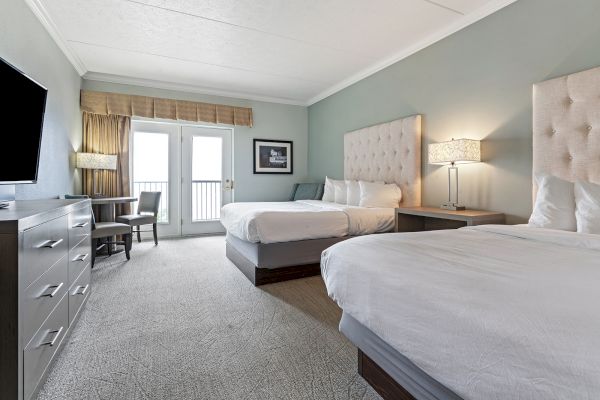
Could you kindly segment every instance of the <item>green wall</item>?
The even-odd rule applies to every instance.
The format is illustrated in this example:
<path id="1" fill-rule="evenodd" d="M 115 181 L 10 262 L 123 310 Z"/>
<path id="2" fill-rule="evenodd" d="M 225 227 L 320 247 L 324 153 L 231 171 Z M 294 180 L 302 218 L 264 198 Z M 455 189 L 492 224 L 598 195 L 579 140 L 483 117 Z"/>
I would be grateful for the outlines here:
<path id="1" fill-rule="evenodd" d="M 4 59 L 46 87 L 48 92 L 37 184 L 16 185 L 16 199 L 50 198 L 62 194 L 80 191 L 80 178 L 70 161 L 73 153 L 80 148 L 82 139 L 81 116 L 79 108 L 79 92 L 82 79 L 23 0 L 0 0 L 0 57 Z M 4 121 L 3 135 L 19 134 L 12 127 L 16 121 Z"/>
<path id="2" fill-rule="evenodd" d="M 509 223 L 523 222 L 531 212 L 532 111 L 531 98 L 533 83 L 600 65 L 600 0 L 520 0 L 506 8 L 383 70 L 309 107 L 309 176 L 318 181 L 326 175 L 338 178 L 343 177 L 343 134 L 348 131 L 417 113 L 424 114 L 423 139 L 423 205 L 439 205 L 447 197 L 446 168 L 427 164 L 427 143 L 464 137 L 482 139 L 483 163 L 460 166 L 461 201 L 470 207 L 506 212 Z"/>

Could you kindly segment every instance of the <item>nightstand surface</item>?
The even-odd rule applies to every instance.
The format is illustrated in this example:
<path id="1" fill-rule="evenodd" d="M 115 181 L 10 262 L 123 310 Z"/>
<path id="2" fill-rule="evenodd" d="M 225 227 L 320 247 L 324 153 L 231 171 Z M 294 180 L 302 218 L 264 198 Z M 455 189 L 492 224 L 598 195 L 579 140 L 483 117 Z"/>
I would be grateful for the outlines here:
<path id="1" fill-rule="evenodd" d="M 486 224 L 504 224 L 505 215 L 502 213 L 480 210 L 466 210 L 458 211 L 446 210 L 434 207 L 405 207 L 401 208 L 396 208 L 396 232 L 407 232 L 457 228 L 463 226 L 470 226 Z"/>

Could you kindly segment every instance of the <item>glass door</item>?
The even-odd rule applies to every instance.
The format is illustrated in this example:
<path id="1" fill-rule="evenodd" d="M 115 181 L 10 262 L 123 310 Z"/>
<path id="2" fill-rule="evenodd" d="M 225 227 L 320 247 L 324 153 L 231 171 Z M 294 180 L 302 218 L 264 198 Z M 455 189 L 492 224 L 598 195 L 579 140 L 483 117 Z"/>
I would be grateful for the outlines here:
<path id="1" fill-rule="evenodd" d="M 217 233 L 225 232 L 220 220 L 220 210 L 223 205 L 231 202 L 233 194 L 232 169 L 232 130 L 228 129 L 192 126 L 182 126 L 181 131 L 182 166 L 181 170 L 182 182 L 181 192 L 182 196 L 182 218 L 181 235 L 187 235 Z"/>
<path id="2" fill-rule="evenodd" d="M 160 236 L 177 236 L 181 234 L 180 215 L 180 156 L 181 150 L 179 138 L 179 126 L 172 124 L 141 121 L 132 121 L 132 195 L 139 198 L 141 191 L 161 191 L 161 197 L 158 216 L 158 232 Z M 133 213 L 137 212 L 137 203 L 133 203 L 132 208 Z M 152 235 L 144 232 L 143 237 L 149 237 Z M 150 229 L 145 226 L 141 229 Z"/>

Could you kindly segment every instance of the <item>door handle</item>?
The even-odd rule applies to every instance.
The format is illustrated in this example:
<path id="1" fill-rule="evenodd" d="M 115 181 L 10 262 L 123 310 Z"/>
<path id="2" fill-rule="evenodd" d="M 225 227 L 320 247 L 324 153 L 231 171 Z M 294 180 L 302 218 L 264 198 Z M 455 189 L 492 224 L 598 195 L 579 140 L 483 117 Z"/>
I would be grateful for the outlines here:
<path id="1" fill-rule="evenodd" d="M 82 228 L 88 225 L 90 223 L 88 222 L 81 222 L 83 223 L 78 223 L 74 225 L 73 224 L 73 228 Z"/>

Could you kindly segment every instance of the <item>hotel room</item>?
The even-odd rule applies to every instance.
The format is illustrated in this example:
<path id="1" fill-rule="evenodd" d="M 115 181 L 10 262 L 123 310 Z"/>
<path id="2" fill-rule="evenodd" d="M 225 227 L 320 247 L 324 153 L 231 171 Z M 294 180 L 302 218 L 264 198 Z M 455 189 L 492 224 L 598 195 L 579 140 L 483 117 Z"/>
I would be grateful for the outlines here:
<path id="1" fill-rule="evenodd" d="M 5 89 L 0 112 L 7 124 L 0 187 L 0 399 L 30 400 L 87 399 L 383 399 L 387 400 L 502 399 L 600 399 L 600 73 L 600 2 L 594 0 L 385 0 L 372 1 L 112 0 L 0 0 L 0 79 Z"/>

